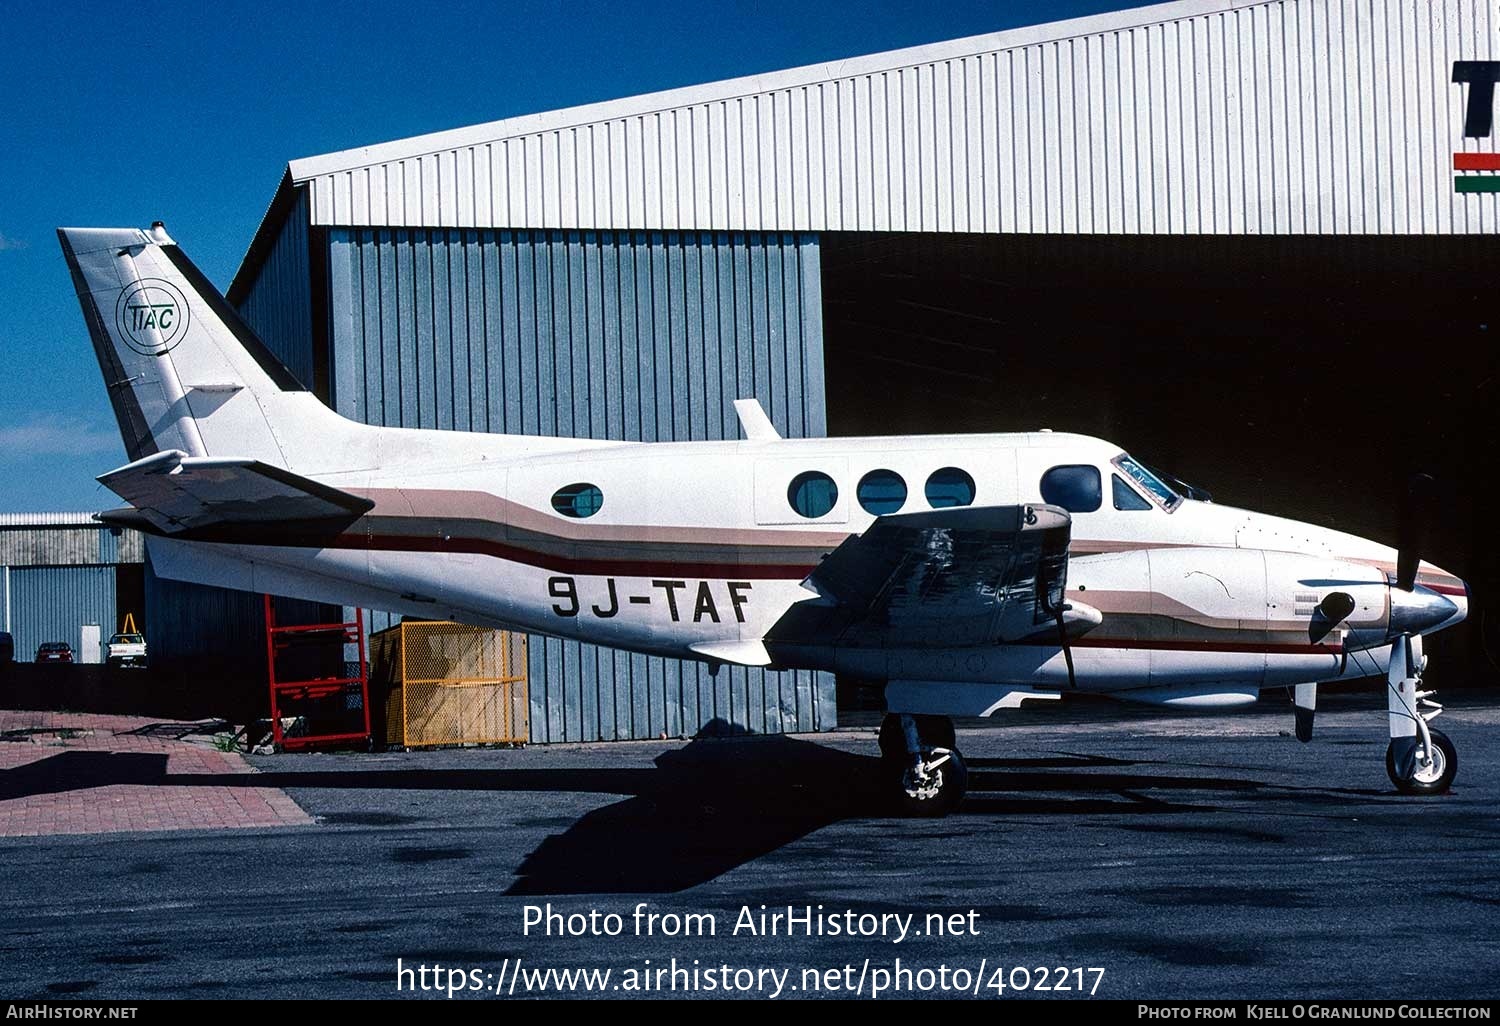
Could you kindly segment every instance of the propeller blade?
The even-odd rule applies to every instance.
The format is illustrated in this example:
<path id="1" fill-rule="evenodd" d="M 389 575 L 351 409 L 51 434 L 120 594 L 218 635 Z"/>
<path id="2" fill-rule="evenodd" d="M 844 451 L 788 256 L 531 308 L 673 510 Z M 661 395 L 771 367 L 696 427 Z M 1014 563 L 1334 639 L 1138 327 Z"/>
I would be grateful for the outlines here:
<path id="1" fill-rule="evenodd" d="M 1397 572 L 1395 586 L 1402 590 L 1411 591 L 1414 586 L 1422 551 L 1426 549 L 1428 531 L 1435 509 L 1436 491 L 1434 479 L 1429 474 L 1419 473 L 1411 478 L 1399 511 Z"/>
<path id="2" fill-rule="evenodd" d="M 1309 636 L 1312 643 L 1316 644 L 1325 638 L 1354 611 L 1356 603 L 1353 597 L 1345 592 L 1332 592 L 1323 599 L 1315 610 L 1309 625 Z"/>

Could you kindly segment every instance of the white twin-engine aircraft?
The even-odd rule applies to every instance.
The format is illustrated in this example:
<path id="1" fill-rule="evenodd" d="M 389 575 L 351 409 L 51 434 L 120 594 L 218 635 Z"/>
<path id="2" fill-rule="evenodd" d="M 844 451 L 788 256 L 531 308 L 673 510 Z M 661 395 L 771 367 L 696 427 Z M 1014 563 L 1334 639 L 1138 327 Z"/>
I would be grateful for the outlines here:
<path id="1" fill-rule="evenodd" d="M 1389 699 L 1388 771 L 1398 790 L 1419 794 L 1445 791 L 1457 770 L 1454 745 L 1428 723 L 1441 709 L 1421 689 L 1423 637 L 1466 618 L 1468 590 L 1460 578 L 1417 559 L 1414 530 L 1400 551 L 1347 533 L 1219 505 L 1095 437 L 1050 433 L 782 440 L 755 399 L 736 402 L 744 441 L 628 443 L 365 426 L 337 416 L 294 381 L 157 223 L 150 229 L 60 229 L 59 234 L 131 461 L 99 479 L 130 505 L 99 518 L 146 532 L 154 571 L 167 578 L 561 636 L 646 653 L 724 664 L 821 670 L 887 682 L 880 746 L 893 794 L 907 812 L 942 813 L 959 801 L 967 783 L 950 716 L 988 716 L 1026 701 L 1081 691 L 1182 708 L 1225 708 L 1254 702 L 1265 687 L 1295 688 L 1297 736 L 1310 739 L 1318 682 L 1386 674 Z"/>

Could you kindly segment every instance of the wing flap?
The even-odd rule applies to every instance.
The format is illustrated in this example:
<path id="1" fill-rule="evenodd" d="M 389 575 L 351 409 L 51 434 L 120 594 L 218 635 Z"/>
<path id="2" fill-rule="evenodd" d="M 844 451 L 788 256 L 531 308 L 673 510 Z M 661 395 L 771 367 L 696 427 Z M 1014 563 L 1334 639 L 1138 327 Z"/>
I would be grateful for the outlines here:
<path id="1" fill-rule="evenodd" d="M 1059 614 L 1071 638 L 1098 624 L 1103 617 L 1091 607 L 1063 608 L 1071 520 L 1066 510 L 1037 504 L 999 507 L 967 507 L 881 517 L 863 535 L 852 537 L 826 558 L 803 583 L 819 596 L 794 606 L 768 634 L 767 641 L 859 647 L 963 647 L 1057 637 Z"/>
<path id="2" fill-rule="evenodd" d="M 98 477 L 99 481 L 126 501 L 152 526 L 168 535 L 208 527 L 264 525 L 285 522 L 351 521 L 374 507 L 374 502 L 250 458 L 191 457 L 179 450 L 168 450 L 144 458 Z M 128 511 L 118 511 L 104 516 L 129 519 Z"/>

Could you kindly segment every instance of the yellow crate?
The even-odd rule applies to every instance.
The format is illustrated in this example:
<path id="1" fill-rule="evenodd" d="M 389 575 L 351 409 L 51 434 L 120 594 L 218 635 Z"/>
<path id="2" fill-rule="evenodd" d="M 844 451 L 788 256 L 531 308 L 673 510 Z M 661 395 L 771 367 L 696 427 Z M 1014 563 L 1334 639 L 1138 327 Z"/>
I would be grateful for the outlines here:
<path id="1" fill-rule="evenodd" d="M 526 645 L 525 635 L 448 622 L 406 621 L 371 637 L 372 679 L 387 687 L 386 743 L 408 747 L 472 743 L 525 743 L 529 734 Z"/>

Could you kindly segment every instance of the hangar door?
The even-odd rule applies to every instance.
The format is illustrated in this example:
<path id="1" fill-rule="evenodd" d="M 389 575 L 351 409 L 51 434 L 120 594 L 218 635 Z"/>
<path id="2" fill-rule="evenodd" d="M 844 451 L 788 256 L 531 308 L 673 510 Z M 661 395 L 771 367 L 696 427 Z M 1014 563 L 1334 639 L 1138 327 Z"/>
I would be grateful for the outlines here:
<path id="1" fill-rule="evenodd" d="M 83 625 L 96 625 L 105 640 L 113 632 L 116 619 L 116 572 L 113 566 L 40 566 L 10 568 L 9 611 L 17 661 L 31 661 L 39 644 L 61 640 L 71 645 L 76 660 L 82 660 Z"/>
<path id="2" fill-rule="evenodd" d="M 1500 297 L 1492 274 L 1500 239 L 1475 236 L 1133 236 L 826 234 L 822 242 L 829 435 L 1051 428 L 1099 435 L 1213 494 L 1216 501 L 1285 515 L 1394 542 L 1396 490 L 1419 467 L 1439 476 L 1445 495 L 1427 558 L 1469 579 L 1478 611 L 1500 588 L 1500 553 L 1483 539 L 1479 515 L 1497 500 L 1491 447 L 1500 425 L 1500 364 L 1493 338 L 1500 330 Z M 1478 683 L 1493 671 L 1488 623 L 1480 615 L 1429 644 L 1434 684 Z"/>

